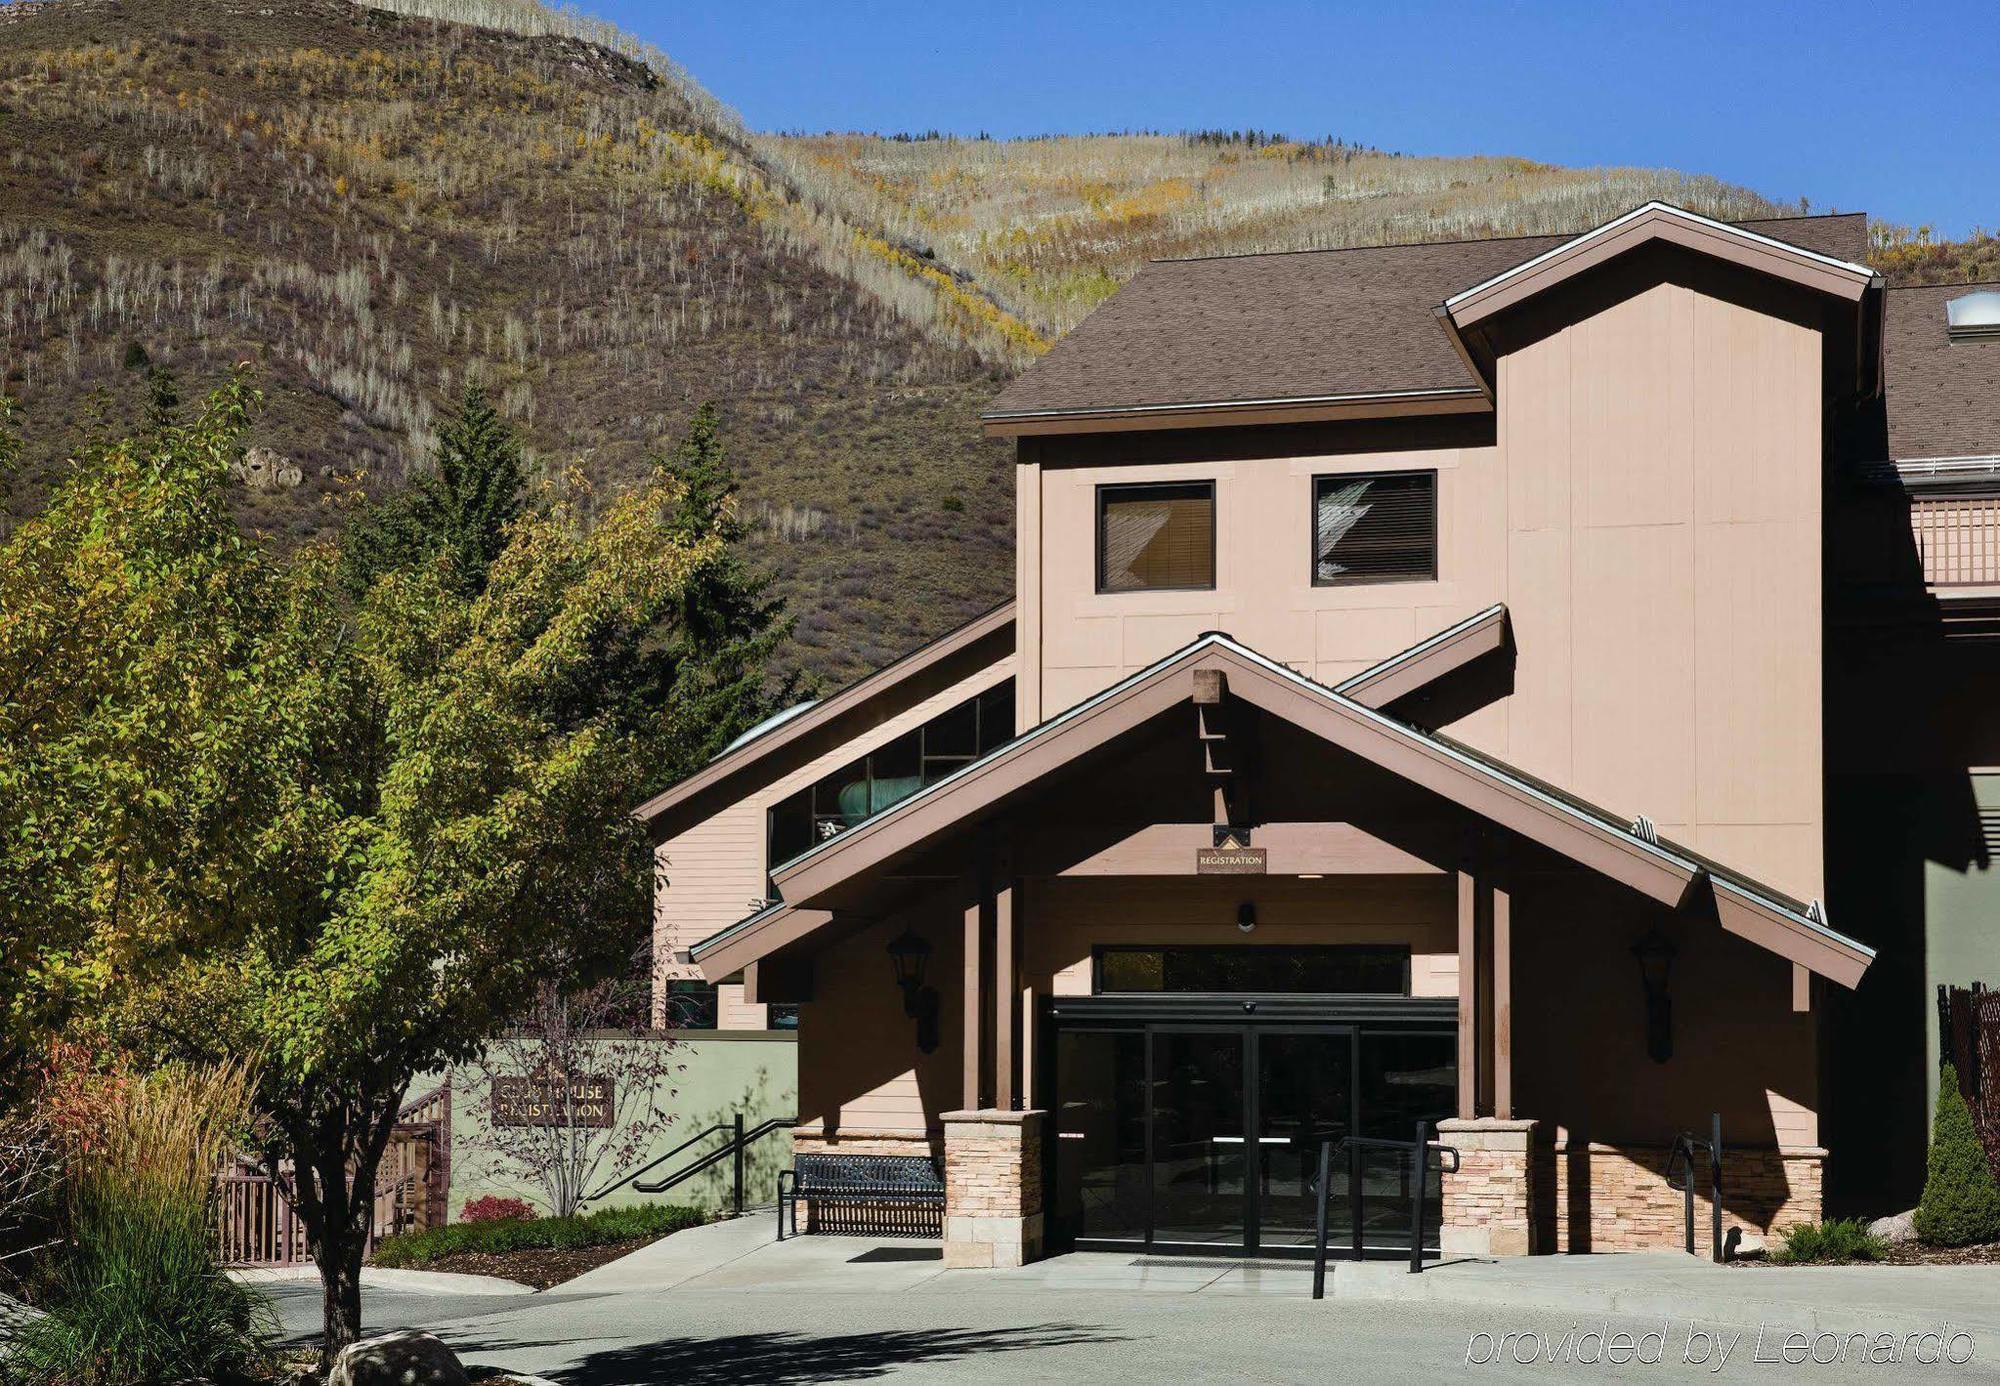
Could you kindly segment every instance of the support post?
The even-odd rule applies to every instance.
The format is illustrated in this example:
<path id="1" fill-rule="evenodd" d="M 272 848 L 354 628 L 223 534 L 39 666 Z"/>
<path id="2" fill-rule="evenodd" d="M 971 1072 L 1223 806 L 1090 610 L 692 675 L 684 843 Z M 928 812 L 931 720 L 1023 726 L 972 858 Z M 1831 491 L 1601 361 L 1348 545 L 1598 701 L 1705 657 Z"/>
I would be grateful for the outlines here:
<path id="1" fill-rule="evenodd" d="M 740 1216 L 744 1209 L 744 1168 L 745 1162 L 744 1139 L 744 1115 L 739 1111 L 734 1115 L 733 1162 L 733 1211 Z"/>
<path id="2" fill-rule="evenodd" d="M 1477 881 L 1469 869 L 1460 869 L 1457 874 L 1458 994 L 1457 1069 L 1458 1116 L 1462 1121 L 1477 1117 L 1477 1040 L 1480 1023 L 1478 997 Z"/>
<path id="3" fill-rule="evenodd" d="M 984 1062 L 982 1039 L 984 1031 L 982 974 L 984 881 L 976 870 L 970 877 L 969 899 L 964 912 L 963 950 L 963 1109 L 971 1111 L 983 1107 L 982 1077 Z"/>
<path id="4" fill-rule="evenodd" d="M 1014 1110 L 1020 1106 L 1014 1075 L 1019 1048 L 1018 1035 L 1019 1008 L 1016 983 L 1016 885 L 1004 876 L 994 895 L 995 934 L 993 995 L 995 1028 L 994 1079 L 994 1107 L 1001 1110 Z"/>
<path id="5" fill-rule="evenodd" d="M 1492 891 L 1491 924 L 1493 1115 L 1502 1121 L 1513 1118 L 1512 1088 L 1511 969 L 1512 955 L 1511 930 L 1511 894 L 1497 885 Z"/>

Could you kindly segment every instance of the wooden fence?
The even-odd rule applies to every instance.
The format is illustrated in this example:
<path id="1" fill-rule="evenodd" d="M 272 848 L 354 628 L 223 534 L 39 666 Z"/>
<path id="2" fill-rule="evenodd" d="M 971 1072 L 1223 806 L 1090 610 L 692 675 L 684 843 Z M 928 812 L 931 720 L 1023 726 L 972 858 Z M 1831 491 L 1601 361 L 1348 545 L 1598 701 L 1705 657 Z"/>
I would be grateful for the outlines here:
<path id="1" fill-rule="evenodd" d="M 1975 982 L 1968 988 L 1938 986 L 1941 1057 L 1956 1069 L 1959 1087 L 1967 1103 L 1990 1162 L 2000 1171 L 2000 993 Z"/>
<path id="2" fill-rule="evenodd" d="M 449 1123 L 450 1095 L 448 1083 L 404 1107 L 377 1171 L 375 1199 L 368 1241 L 369 1252 L 382 1236 L 440 1226 L 446 1219 L 449 1172 Z M 218 1260 L 231 1267 L 301 1265 L 309 1259 L 304 1226 L 286 1195 L 284 1180 L 249 1168 L 237 1168 L 217 1176 L 216 1221 Z"/>

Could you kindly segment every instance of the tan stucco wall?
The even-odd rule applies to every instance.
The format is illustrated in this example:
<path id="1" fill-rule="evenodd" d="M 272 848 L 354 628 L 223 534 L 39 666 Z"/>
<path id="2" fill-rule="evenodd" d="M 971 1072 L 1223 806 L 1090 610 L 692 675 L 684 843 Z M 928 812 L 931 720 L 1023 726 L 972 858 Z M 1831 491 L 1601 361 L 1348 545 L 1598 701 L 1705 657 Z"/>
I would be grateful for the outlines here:
<path id="1" fill-rule="evenodd" d="M 1514 692 L 1452 729 L 1477 746 L 1620 812 L 1651 817 L 1663 831 L 1805 899 L 1821 895 L 1820 335 L 1816 330 L 1672 283 L 1658 283 L 1501 357 L 1494 445 L 1124 464 L 1094 443 L 1084 466 L 1052 444 L 1021 468 L 1023 706 L 1048 717 L 1213 628 L 1325 682 L 1339 680 L 1496 601 L 1508 604 L 1517 643 Z M 1436 581 L 1325 588 L 1309 584 L 1313 476 L 1393 468 L 1435 468 L 1439 479 L 1439 575 Z M 1212 592 L 1095 593 L 1095 487 L 1151 480 L 1216 480 L 1217 586 Z"/>

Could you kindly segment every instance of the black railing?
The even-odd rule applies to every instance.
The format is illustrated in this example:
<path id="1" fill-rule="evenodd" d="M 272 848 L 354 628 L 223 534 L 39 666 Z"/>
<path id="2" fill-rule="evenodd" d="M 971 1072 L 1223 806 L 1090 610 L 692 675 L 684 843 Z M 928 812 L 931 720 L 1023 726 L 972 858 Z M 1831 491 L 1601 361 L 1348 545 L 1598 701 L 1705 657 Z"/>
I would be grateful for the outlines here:
<path id="1" fill-rule="evenodd" d="M 1719 1265 L 1724 1259 L 1724 1240 L 1722 1224 L 1722 1144 L 1720 1114 L 1716 1113 L 1711 1116 L 1710 1140 L 1702 1141 L 1685 1132 L 1677 1136 L 1668 1158 L 1664 1176 L 1669 1187 L 1684 1194 L 1685 1249 L 1691 1256 L 1695 1251 L 1695 1196 L 1696 1184 L 1695 1161 L 1698 1153 L 1705 1157 L 1708 1167 L 1711 1210 L 1712 1259 Z"/>
<path id="2" fill-rule="evenodd" d="M 1369 1149 L 1388 1149 L 1408 1154 L 1413 1172 L 1412 1186 L 1409 1273 L 1422 1273 L 1428 1179 L 1430 1172 L 1455 1173 L 1459 1168 L 1459 1151 L 1454 1147 L 1441 1145 L 1429 1138 L 1430 1121 L 1417 1121 L 1414 1141 L 1334 1135 L 1330 1133 L 1306 1133 L 1304 1142 L 1318 1141 L 1318 1153 L 1312 1298 L 1323 1299 L 1327 1259 L 1328 1196 L 1333 1155 L 1344 1148 L 1349 1159 L 1349 1191 L 1352 1255 L 1358 1261 L 1364 1254 L 1364 1215 L 1362 1181 L 1362 1151 Z M 1429 1155 L 1436 1151 L 1437 1163 L 1432 1166 Z"/>
<path id="3" fill-rule="evenodd" d="M 728 1123 L 716 1123 L 689 1137 L 670 1150 L 588 1196 L 583 1203 L 595 1202 L 629 1184 L 637 1192 L 650 1195 L 664 1192 L 728 1159 L 732 1164 L 732 1201 L 734 1213 L 744 1212 L 745 1152 L 750 1145 L 777 1130 L 789 1129 L 796 1124 L 796 1118 L 773 1118 L 746 1130 L 743 1116 L 739 1113 Z M 685 1166 L 656 1180 L 645 1181 L 643 1177 L 705 1139 L 724 1132 L 730 1137 L 722 1146 L 695 1159 Z"/>

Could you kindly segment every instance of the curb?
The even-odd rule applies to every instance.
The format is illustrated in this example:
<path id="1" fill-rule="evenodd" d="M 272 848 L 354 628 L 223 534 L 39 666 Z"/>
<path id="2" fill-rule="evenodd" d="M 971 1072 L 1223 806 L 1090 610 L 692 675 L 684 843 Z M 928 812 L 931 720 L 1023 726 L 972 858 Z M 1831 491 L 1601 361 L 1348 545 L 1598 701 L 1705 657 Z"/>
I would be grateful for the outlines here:
<path id="1" fill-rule="evenodd" d="M 439 1294 L 505 1296 L 535 1294 L 533 1287 L 500 1277 L 402 1268 L 363 1267 L 360 1283 L 365 1287 Z M 302 1283 L 318 1283 L 318 1270 L 310 1265 L 231 1269 L 227 1273 L 240 1283 L 255 1285 Z"/>

